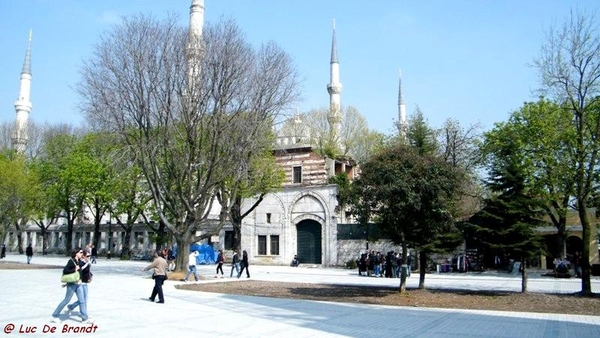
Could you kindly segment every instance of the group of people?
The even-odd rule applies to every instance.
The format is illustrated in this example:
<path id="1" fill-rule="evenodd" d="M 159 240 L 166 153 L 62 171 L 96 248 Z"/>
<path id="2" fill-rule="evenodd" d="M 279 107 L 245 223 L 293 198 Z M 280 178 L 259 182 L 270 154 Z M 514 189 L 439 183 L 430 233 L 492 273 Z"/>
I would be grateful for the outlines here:
<path id="1" fill-rule="evenodd" d="M 393 251 L 389 251 L 384 255 L 380 252 L 371 250 L 360 254 L 360 258 L 356 262 L 359 275 L 364 275 L 368 276 L 392 278 L 397 278 L 401 276 L 402 267 L 405 266 L 407 270 L 407 277 L 410 277 L 412 268 L 412 257 L 408 255 L 405 263 L 401 254 Z"/>
<path id="2" fill-rule="evenodd" d="M 169 264 L 165 257 L 167 253 L 165 250 L 157 250 L 154 254 L 153 262 L 141 271 L 146 271 L 153 269 L 154 286 L 149 300 L 155 302 L 156 297 L 158 296 L 158 303 L 164 303 L 164 295 L 162 287 L 165 281 L 168 277 L 167 273 L 169 269 Z M 248 256 L 246 250 L 244 250 L 240 259 L 238 252 L 234 251 L 232 258 L 230 277 L 233 277 L 233 271 L 236 270 L 237 278 L 240 278 L 245 269 L 247 278 L 250 278 Z M 185 283 L 189 282 L 189 278 L 192 274 L 197 282 L 199 279 L 196 266 L 197 262 L 198 251 L 192 251 L 189 255 L 188 270 L 184 278 Z M 215 277 L 218 277 L 220 272 L 221 278 L 224 276 L 223 265 L 225 261 L 224 255 L 222 250 L 218 250 L 216 273 Z"/>
<path id="3" fill-rule="evenodd" d="M 64 298 L 59 304 L 52 314 L 51 322 L 57 323 L 61 323 L 60 312 L 67 306 L 67 314 L 70 316 L 75 308 L 79 307 L 79 312 L 81 317 L 82 323 L 87 324 L 94 323 L 93 319 L 89 317 L 87 309 L 88 291 L 88 284 L 91 283 L 93 275 L 90 268 L 91 264 L 91 252 L 86 249 L 77 248 L 71 252 L 71 257 L 63 269 L 62 275 L 69 275 L 75 273 L 79 273 L 79 278 L 73 282 L 63 283 L 62 286 L 66 288 L 66 293 Z M 77 296 L 77 301 L 69 304 L 74 294 Z"/>
<path id="4" fill-rule="evenodd" d="M 245 270 L 247 278 L 250 278 L 248 256 L 247 251 L 243 250 L 241 258 L 238 252 L 234 250 L 231 261 L 231 265 L 230 278 L 232 278 L 235 269 L 237 278 L 241 278 L 240 277 Z M 193 274 L 195 278 L 195 281 L 198 281 L 198 277 L 196 267 L 196 258 L 198 255 L 198 251 L 194 251 L 189 254 L 189 263 L 188 270 L 184 279 L 185 283 L 189 281 L 189 276 Z M 217 265 L 215 278 L 219 277 L 223 278 L 224 276 L 223 266 L 225 262 L 225 258 L 222 250 L 218 250 L 218 255 L 216 261 Z"/>
<path id="5" fill-rule="evenodd" d="M 245 269 L 247 278 L 250 278 L 249 268 L 248 255 L 246 251 L 247 250 L 243 250 L 241 259 L 237 251 L 233 251 L 231 267 L 230 278 L 233 277 L 233 273 L 234 269 L 236 270 L 237 278 L 240 278 Z"/>
<path id="6" fill-rule="evenodd" d="M 568 254 L 566 259 L 558 258 L 554 259 L 554 273 L 556 277 L 571 277 L 570 268 L 573 267 L 573 275 L 578 278 L 582 278 L 582 272 L 581 265 L 582 255 L 580 251 L 576 251 L 572 254 Z"/>

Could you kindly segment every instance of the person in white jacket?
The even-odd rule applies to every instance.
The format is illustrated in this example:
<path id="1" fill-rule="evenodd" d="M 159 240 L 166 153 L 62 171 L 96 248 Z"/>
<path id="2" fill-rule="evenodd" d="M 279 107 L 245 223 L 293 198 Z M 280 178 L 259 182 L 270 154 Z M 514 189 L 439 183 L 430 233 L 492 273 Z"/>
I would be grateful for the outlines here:
<path id="1" fill-rule="evenodd" d="M 195 279 L 196 283 L 199 280 L 196 268 L 197 257 L 199 253 L 197 252 L 199 251 L 194 251 L 189 254 L 188 271 L 184 279 L 186 283 L 187 281 L 188 283 L 188 278 L 193 272 Z"/>

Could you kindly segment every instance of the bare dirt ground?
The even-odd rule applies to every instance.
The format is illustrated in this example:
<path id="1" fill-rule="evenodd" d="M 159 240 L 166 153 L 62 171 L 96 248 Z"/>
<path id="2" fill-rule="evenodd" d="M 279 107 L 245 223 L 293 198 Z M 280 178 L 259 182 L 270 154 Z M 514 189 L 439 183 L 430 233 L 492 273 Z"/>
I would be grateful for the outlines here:
<path id="1" fill-rule="evenodd" d="M 241 281 L 179 285 L 179 289 L 207 292 L 267 297 L 311 300 L 352 303 L 421 307 L 467 309 L 506 311 L 550 313 L 600 315 L 600 294 L 593 297 L 583 297 L 576 294 L 553 294 L 497 292 L 483 292 L 460 290 L 429 290 L 409 289 L 404 293 L 400 294 L 397 288 L 366 286 L 349 286 L 321 284 L 273 282 L 250 280 Z M 181 277 L 173 273 L 168 280 L 183 280 L 183 273 Z"/>
<path id="2" fill-rule="evenodd" d="M 34 269 L 61 269 L 64 267 L 58 266 L 49 265 L 35 264 L 29 264 L 12 262 L 0 261 L 0 270 L 4 269 L 9 270 L 13 270 Z"/>
<path id="3" fill-rule="evenodd" d="M 577 294 L 557 294 L 494 292 L 482 292 L 459 290 L 429 290 L 407 289 L 407 292 L 400 294 L 397 288 L 367 286 L 363 287 L 321 284 L 270 282 L 250 280 L 195 284 L 185 284 L 176 287 L 184 290 L 266 297 L 298 299 L 351 303 L 422 307 L 469 309 L 527 312 L 575 314 L 593 315 L 600 316 L 600 294 L 593 297 L 584 297 Z M 63 267 L 45 265 L 8 262 L 0 262 L 0 269 L 55 269 Z M 168 281 L 183 281 L 184 273 L 171 273 Z M 204 280 L 210 278 L 201 276 Z"/>

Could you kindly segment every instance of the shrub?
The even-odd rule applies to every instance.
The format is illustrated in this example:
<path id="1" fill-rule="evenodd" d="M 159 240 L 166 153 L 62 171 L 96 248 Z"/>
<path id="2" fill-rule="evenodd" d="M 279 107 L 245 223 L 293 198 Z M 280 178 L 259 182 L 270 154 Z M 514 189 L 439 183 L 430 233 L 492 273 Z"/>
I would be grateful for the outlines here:
<path id="1" fill-rule="evenodd" d="M 357 264 L 355 260 L 350 260 L 346 262 L 346 267 L 349 269 L 355 269 L 357 268 Z"/>

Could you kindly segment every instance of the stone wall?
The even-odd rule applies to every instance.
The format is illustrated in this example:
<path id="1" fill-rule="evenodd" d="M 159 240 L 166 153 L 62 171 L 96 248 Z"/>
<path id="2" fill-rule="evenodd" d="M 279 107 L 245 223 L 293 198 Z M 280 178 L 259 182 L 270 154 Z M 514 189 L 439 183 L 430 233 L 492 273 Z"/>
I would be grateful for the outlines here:
<path id="1" fill-rule="evenodd" d="M 353 261 L 360 258 L 360 254 L 367 251 L 367 240 L 338 240 L 338 251 L 337 256 L 338 260 L 336 265 L 340 266 L 346 266 L 348 261 Z M 368 242 L 368 250 L 378 251 L 384 254 L 390 251 L 400 252 L 401 247 L 389 241 L 382 240 L 374 242 Z"/>

